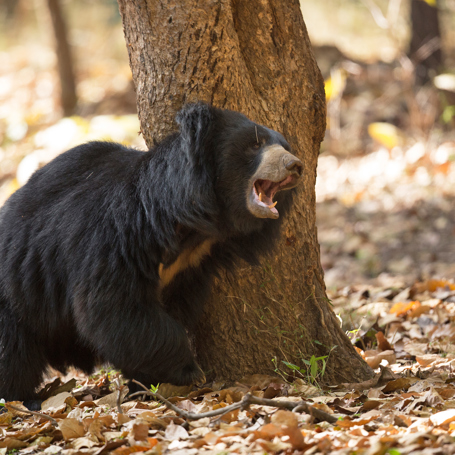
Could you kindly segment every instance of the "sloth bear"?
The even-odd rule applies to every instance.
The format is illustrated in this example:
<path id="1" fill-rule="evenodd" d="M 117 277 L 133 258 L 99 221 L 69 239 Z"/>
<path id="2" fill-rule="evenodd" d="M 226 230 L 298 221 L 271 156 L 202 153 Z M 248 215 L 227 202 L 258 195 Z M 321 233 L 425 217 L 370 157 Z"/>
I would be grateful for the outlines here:
<path id="1" fill-rule="evenodd" d="M 193 355 L 187 334 L 201 317 L 212 279 L 221 267 L 231 271 L 237 257 L 255 265 L 259 256 L 269 251 L 279 232 L 278 208 L 282 215 L 289 209 L 293 191 L 282 191 L 295 187 L 303 170 L 301 161 L 290 153 L 290 147 L 281 134 L 250 121 L 242 114 L 199 103 L 185 106 L 176 117 L 180 132 L 171 135 L 147 152 L 136 151 L 115 143 L 93 142 L 78 146 L 62 154 L 34 174 L 25 186 L 12 195 L 0 211 L 0 397 L 8 400 L 33 400 L 48 365 L 63 372 L 70 365 L 90 373 L 98 362 L 108 362 L 130 379 L 134 378 L 147 385 L 165 382 L 180 385 L 203 382 L 205 378 Z"/>

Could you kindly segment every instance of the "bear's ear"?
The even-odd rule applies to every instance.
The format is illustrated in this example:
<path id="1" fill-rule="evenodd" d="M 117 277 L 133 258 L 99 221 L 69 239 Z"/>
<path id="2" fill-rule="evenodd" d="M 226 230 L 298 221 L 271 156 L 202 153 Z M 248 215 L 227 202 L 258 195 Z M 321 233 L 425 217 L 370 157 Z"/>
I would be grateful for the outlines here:
<path id="1" fill-rule="evenodd" d="M 204 148 L 204 144 L 213 125 L 214 115 L 215 109 L 204 103 L 198 103 L 194 104 L 186 104 L 176 116 L 176 120 L 180 128 L 181 137 L 191 153 L 193 153 Z"/>

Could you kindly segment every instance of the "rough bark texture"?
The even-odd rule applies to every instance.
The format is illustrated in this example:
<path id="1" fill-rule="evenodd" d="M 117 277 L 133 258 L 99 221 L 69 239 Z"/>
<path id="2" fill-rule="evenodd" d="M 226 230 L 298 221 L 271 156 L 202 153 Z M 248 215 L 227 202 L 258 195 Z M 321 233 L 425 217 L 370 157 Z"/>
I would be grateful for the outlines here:
<path id="1" fill-rule="evenodd" d="M 324 380 L 331 383 L 363 380 L 372 376 L 372 372 L 356 353 L 343 333 L 326 297 L 315 224 L 315 182 L 318 151 L 324 135 L 326 114 L 323 81 L 313 56 L 298 0 L 161 0 L 119 0 L 131 66 L 136 87 L 138 108 L 142 132 L 149 147 L 176 128 L 174 117 L 177 110 L 186 102 L 202 100 L 220 107 L 241 111 L 254 120 L 283 133 L 305 166 L 305 177 L 296 199 L 293 213 L 284 224 L 282 237 L 271 259 L 264 261 L 262 268 L 240 267 L 233 277 L 225 277 L 218 281 L 206 310 L 206 316 L 197 330 L 195 344 L 199 361 L 207 374 L 220 379 L 237 380 L 246 374 L 271 372 L 275 368 L 272 360 L 275 356 L 280 369 L 287 370 L 280 360 L 285 360 L 300 366 L 313 355 L 327 355 L 333 346 L 338 346 L 330 355 L 329 366 Z"/>

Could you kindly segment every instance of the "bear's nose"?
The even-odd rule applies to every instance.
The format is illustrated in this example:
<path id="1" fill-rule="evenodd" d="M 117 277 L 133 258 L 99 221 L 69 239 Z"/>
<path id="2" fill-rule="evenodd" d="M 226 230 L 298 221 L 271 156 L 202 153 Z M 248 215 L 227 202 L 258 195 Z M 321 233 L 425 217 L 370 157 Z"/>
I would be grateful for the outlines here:
<path id="1" fill-rule="evenodd" d="M 289 157 L 286 161 L 285 164 L 285 168 L 289 171 L 293 171 L 297 172 L 299 176 L 302 174 L 303 170 L 303 165 L 301 161 L 297 158 L 293 156 L 291 157 L 293 158 Z"/>

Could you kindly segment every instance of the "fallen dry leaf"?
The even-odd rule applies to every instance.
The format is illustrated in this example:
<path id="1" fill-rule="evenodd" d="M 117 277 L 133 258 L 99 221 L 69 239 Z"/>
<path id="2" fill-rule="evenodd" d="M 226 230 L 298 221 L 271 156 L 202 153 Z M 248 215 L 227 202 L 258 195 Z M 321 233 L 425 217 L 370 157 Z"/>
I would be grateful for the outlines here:
<path id="1" fill-rule="evenodd" d="M 401 302 L 394 304 L 390 310 L 390 313 L 395 313 L 397 317 L 398 316 L 402 316 L 405 315 L 408 311 L 415 310 L 421 305 L 419 301 L 413 301 L 409 302 Z"/>
<path id="2" fill-rule="evenodd" d="M 189 436 L 188 432 L 182 427 L 178 425 L 175 425 L 171 420 L 171 422 L 167 427 L 165 431 L 165 435 L 164 435 L 166 439 L 170 440 L 187 439 Z"/>
<path id="3" fill-rule="evenodd" d="M 72 395 L 68 392 L 62 392 L 55 396 L 50 397 L 41 404 L 41 408 L 43 411 L 48 410 L 53 412 L 57 412 L 66 409 L 66 398 L 72 398 Z"/>
<path id="4" fill-rule="evenodd" d="M 149 426 L 146 424 L 134 424 L 131 431 L 131 435 L 135 441 L 143 441 L 147 439 L 148 438 L 148 434 Z"/>
<path id="5" fill-rule="evenodd" d="M 67 418 L 58 422 L 59 429 L 62 433 L 64 439 L 67 441 L 72 439 L 81 437 L 85 435 L 85 431 L 84 426 L 81 422 L 76 419 L 72 418 Z"/>
<path id="6" fill-rule="evenodd" d="M 393 351 L 393 349 L 385 337 L 382 331 L 380 331 L 375 334 L 376 340 L 377 338 L 378 346 L 379 350 L 384 351 L 389 351 L 389 350 Z"/>
<path id="7" fill-rule="evenodd" d="M 385 360 L 390 364 L 396 363 L 396 356 L 393 350 L 384 351 L 384 352 L 373 350 L 365 351 L 365 361 L 370 367 L 374 369 L 378 368 L 382 361 Z"/>
<path id="8" fill-rule="evenodd" d="M 417 378 L 413 378 L 411 377 L 409 378 L 400 378 L 390 381 L 382 390 L 383 393 L 388 393 L 393 392 L 404 389 L 407 389 L 415 383 L 419 381 Z"/>

